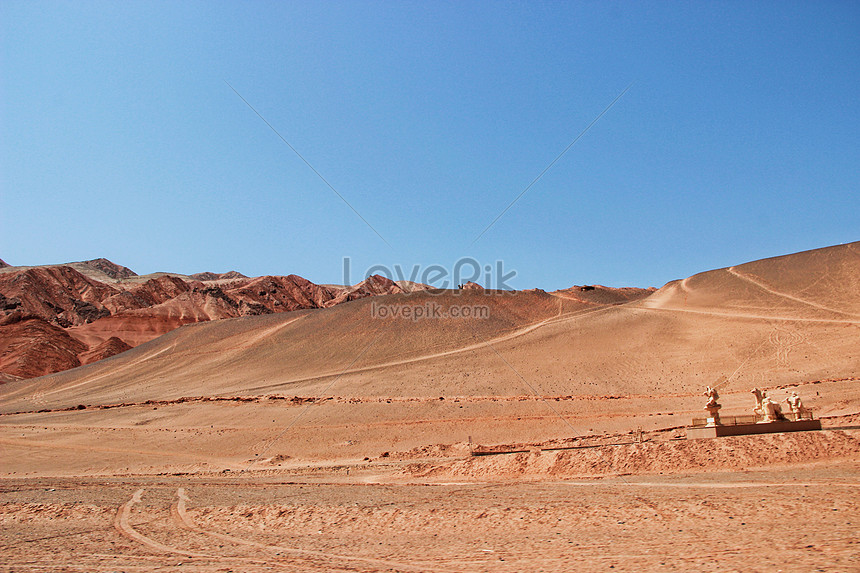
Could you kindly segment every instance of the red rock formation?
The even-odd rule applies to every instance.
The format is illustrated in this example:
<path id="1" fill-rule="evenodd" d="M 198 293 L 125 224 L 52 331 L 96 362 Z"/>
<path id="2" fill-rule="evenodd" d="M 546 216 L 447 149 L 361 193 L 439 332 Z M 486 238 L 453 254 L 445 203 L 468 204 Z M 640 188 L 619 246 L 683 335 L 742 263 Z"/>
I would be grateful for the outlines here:
<path id="1" fill-rule="evenodd" d="M 5 357 L 0 362 L 0 371 L 8 378 L 37 376 L 70 368 L 109 356 L 156 337 L 187 323 L 234 317 L 321 307 L 335 296 L 330 290 L 295 275 L 285 277 L 271 276 L 249 279 L 234 271 L 222 274 L 204 273 L 200 278 L 231 281 L 224 284 L 189 281 L 167 273 L 142 283 L 123 281 L 136 275 L 131 270 L 103 259 L 74 263 L 76 268 L 67 265 L 27 268 L 0 273 L 0 339 Z M 352 298 L 370 295 L 374 289 L 365 286 L 350 294 Z"/>
<path id="2" fill-rule="evenodd" d="M 69 334 L 93 348 L 103 343 L 112 337 L 118 337 L 133 347 L 156 338 L 186 324 L 197 322 L 193 317 L 174 314 L 169 317 L 167 311 L 155 307 L 161 314 L 141 309 L 110 316 L 91 323 L 66 329 Z"/>
<path id="3" fill-rule="evenodd" d="M 0 310 L 1 315 L 16 310 L 39 317 L 48 322 L 63 327 L 87 323 L 109 315 L 109 311 L 102 306 L 101 301 L 118 292 L 115 288 L 87 277 L 68 266 L 33 268 L 15 272 L 7 272 L 0 274 L 0 294 L 4 296 L 3 304 L 6 310 Z"/>
<path id="4" fill-rule="evenodd" d="M 104 258 L 100 258 L 82 262 L 81 264 L 93 269 L 100 271 L 109 277 L 116 280 L 125 279 L 137 276 L 139 276 L 128 268 L 114 263 Z"/>
<path id="5" fill-rule="evenodd" d="M 113 356 L 131 349 L 132 347 L 119 338 L 113 336 L 108 339 L 94 348 L 80 354 L 79 357 L 81 364 L 87 364 Z"/>
<path id="6" fill-rule="evenodd" d="M 220 288 L 216 286 L 208 287 L 197 283 L 198 286 L 161 303 L 145 308 L 130 311 L 116 315 L 118 317 L 129 315 L 146 316 L 158 319 L 174 318 L 179 320 L 183 323 L 207 321 L 241 316 L 240 305 Z M 245 313 L 250 315 L 267 314 L 272 312 L 264 307 L 255 312 Z"/>
<path id="7" fill-rule="evenodd" d="M 81 365 L 78 355 L 87 350 L 87 346 L 71 336 L 64 330 L 37 317 L 18 314 L 6 316 L 0 328 L 0 371 L 13 377 L 30 378 L 73 368 Z"/>
<path id="8" fill-rule="evenodd" d="M 262 307 L 267 309 L 271 312 L 281 312 L 309 308 L 319 308 L 335 297 L 328 288 L 313 283 L 296 275 L 289 275 L 285 277 L 277 276 L 265 276 L 226 287 L 223 292 L 238 303 L 244 302 L 248 307 L 257 308 Z"/>
<path id="9" fill-rule="evenodd" d="M 104 300 L 102 304 L 113 314 L 125 311 L 146 308 L 165 302 L 191 290 L 191 285 L 185 281 L 177 277 L 169 275 L 164 275 L 151 279 L 142 284 L 138 284 L 127 286 L 123 285 L 125 289 Z"/>
<path id="10" fill-rule="evenodd" d="M 368 297 L 389 294 L 395 294 L 404 292 L 402 288 L 388 278 L 378 275 L 372 275 L 363 281 L 351 287 L 345 287 L 331 299 L 325 302 L 323 306 L 328 307 L 350 301 Z"/>
<path id="11" fill-rule="evenodd" d="M 228 271 L 230 272 L 223 273 L 203 272 L 190 275 L 189 278 L 198 281 L 210 281 L 219 280 L 240 279 L 249 278 L 244 275 L 236 271 Z"/>

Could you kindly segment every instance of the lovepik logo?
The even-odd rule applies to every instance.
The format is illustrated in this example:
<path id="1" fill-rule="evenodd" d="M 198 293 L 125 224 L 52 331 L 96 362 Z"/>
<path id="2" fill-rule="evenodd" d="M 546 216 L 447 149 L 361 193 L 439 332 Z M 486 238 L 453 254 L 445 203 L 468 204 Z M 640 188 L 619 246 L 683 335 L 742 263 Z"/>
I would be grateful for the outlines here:
<path id="1" fill-rule="evenodd" d="M 480 283 L 485 289 L 514 290 L 508 282 L 517 276 L 517 270 L 504 271 L 504 261 L 498 260 L 492 265 L 488 264 L 482 265 L 479 261 L 471 257 L 465 257 L 457 260 L 450 269 L 440 264 L 435 264 L 425 267 L 417 264 L 412 266 L 408 276 L 400 264 L 395 264 L 391 266 L 380 264 L 373 265 L 364 272 L 362 280 L 374 275 L 379 275 L 394 281 L 406 281 L 425 284 L 441 289 L 453 289 L 469 282 Z M 350 257 L 343 257 L 343 285 L 349 285 L 354 284 L 351 274 L 352 262 Z"/>

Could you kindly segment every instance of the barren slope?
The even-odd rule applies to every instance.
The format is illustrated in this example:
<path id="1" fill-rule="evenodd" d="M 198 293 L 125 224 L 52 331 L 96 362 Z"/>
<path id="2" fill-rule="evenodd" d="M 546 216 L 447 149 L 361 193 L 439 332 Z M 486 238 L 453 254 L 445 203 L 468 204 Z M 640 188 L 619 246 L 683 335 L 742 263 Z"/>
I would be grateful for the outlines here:
<path id="1" fill-rule="evenodd" d="M 860 288 L 860 257 L 854 244 L 786 256 L 705 273 L 668 285 L 647 299 L 618 306 L 594 306 L 555 297 L 542 292 L 432 291 L 364 299 L 326 310 L 267 317 L 252 317 L 188 326 L 141 347 L 113 361 L 34 381 L 35 389 L 52 397 L 49 404 L 60 407 L 88 401 L 164 399 L 186 395 L 261 392 L 313 393 L 337 375 L 339 391 L 364 395 L 497 395 L 529 393 L 528 382 L 545 394 L 663 393 L 690 392 L 725 375 L 733 385 L 794 382 L 831 377 L 860 375 Z M 438 305 L 440 317 L 419 319 L 372 316 L 381 304 L 429 310 Z M 453 307 L 487 307 L 488 318 L 443 318 Z M 4 387 L 4 410 L 20 409 L 11 398 L 28 392 Z M 760 277 L 773 287 L 754 284 L 734 273 Z M 816 285 L 827 291 L 817 298 L 809 285 Z"/>
<path id="2" fill-rule="evenodd" d="M 144 343 L 185 324 L 219 319 L 293 311 L 298 309 L 327 307 L 364 297 L 403 292 L 401 286 L 386 278 L 375 275 L 351 287 L 325 286 L 317 285 L 297 275 L 248 278 L 234 271 L 220 274 L 205 273 L 189 276 L 166 273 L 139 276 L 129 269 L 103 258 L 64 265 L 0 268 L 0 346 L 19 348 L 30 357 L 25 363 L 9 353 L 0 352 L 0 379 L 29 378 L 64 370 L 123 349 Z M 42 330 L 37 337 L 23 336 L 23 330 L 4 326 L 33 317 L 66 330 Z M 76 355 L 72 353 L 69 360 L 49 359 L 43 348 L 55 346 L 67 346 L 69 335 L 85 346 Z M 117 338 L 122 344 L 106 342 Z"/>
<path id="3" fill-rule="evenodd" d="M 451 361 L 454 371 L 458 357 L 486 348 L 484 341 L 514 336 L 581 305 L 540 292 L 507 293 L 488 291 L 428 291 L 363 299 L 323 310 L 303 310 L 285 314 L 241 318 L 188 325 L 105 362 L 1 388 L 4 410 L 19 408 L 12 397 L 39 393 L 47 407 L 64 407 L 86 401 L 91 404 L 176 398 L 181 396 L 255 392 L 263 385 L 309 393 L 322 386 L 334 376 L 363 376 L 377 383 L 361 383 L 361 392 L 377 395 L 438 393 L 432 384 L 420 384 L 408 390 L 396 379 L 376 376 L 375 371 L 393 368 L 406 372 L 411 365 L 436 356 Z M 446 318 L 418 319 L 373 317 L 381 305 L 447 313 L 463 307 L 487 307 L 487 319 Z"/>
<path id="4" fill-rule="evenodd" d="M 189 325 L 113 358 L 59 374 L 0 386 L 1 412 L 34 412 L 0 417 L 10 458 L 28 460 L 24 467 L 49 467 L 57 451 L 75 452 L 74 465 L 80 471 L 102 468 L 229 467 L 267 459 L 355 459 L 440 444 L 462 448 L 470 435 L 478 443 L 511 443 L 684 425 L 701 413 L 703 386 L 718 383 L 725 415 L 748 413 L 751 386 L 765 387 L 780 401 L 788 394 L 781 386 L 793 383 L 818 415 L 845 415 L 860 412 L 860 317 L 856 317 L 860 263 L 857 243 L 766 260 L 709 272 L 669 284 L 646 299 L 603 307 L 537 291 L 506 293 L 476 290 L 398 294 L 359 300 L 330 308 Z M 487 318 L 450 318 L 455 309 L 487 307 Z M 435 316 L 418 320 L 390 315 L 403 307 Z M 34 413 L 78 406 L 88 406 L 83 411 Z"/>

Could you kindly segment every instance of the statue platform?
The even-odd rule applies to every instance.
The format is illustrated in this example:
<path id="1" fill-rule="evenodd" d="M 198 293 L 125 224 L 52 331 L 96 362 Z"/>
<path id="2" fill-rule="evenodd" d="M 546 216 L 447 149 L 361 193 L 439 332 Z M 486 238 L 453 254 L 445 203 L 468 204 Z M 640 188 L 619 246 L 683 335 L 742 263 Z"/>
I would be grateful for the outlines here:
<path id="1" fill-rule="evenodd" d="M 695 424 L 700 420 L 693 420 L 694 424 L 686 429 L 687 439 L 713 438 L 724 436 L 729 436 L 787 432 L 821 430 L 821 421 L 816 419 L 782 420 L 770 422 L 752 422 L 745 420 L 735 420 L 731 418 L 723 418 L 719 424 L 707 423 L 700 425 Z M 752 416 L 736 417 L 739 418 L 755 418 Z"/>

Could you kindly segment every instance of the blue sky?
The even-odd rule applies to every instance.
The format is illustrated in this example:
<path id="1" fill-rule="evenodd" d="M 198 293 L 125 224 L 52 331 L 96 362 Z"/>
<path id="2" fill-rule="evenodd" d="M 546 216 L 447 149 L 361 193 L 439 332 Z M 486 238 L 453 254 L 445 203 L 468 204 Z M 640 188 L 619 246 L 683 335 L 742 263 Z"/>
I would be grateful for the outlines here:
<path id="1" fill-rule="evenodd" d="M 247 275 L 296 273 L 318 283 L 342 283 L 344 257 L 349 257 L 352 283 L 373 265 L 451 269 L 463 257 L 517 272 L 509 287 L 555 289 L 577 284 L 650 287 L 712 268 L 860 239 L 860 5 L 856 2 L 526 2 L 134 2 L 42 2 L 6 0 L 0 8 L 0 257 L 12 264 L 45 264 L 106 257 L 142 273 L 240 270 Z M 477 235 L 632 82 L 624 96 L 476 242 Z M 227 81 L 374 227 L 370 228 L 229 88 Z"/>

